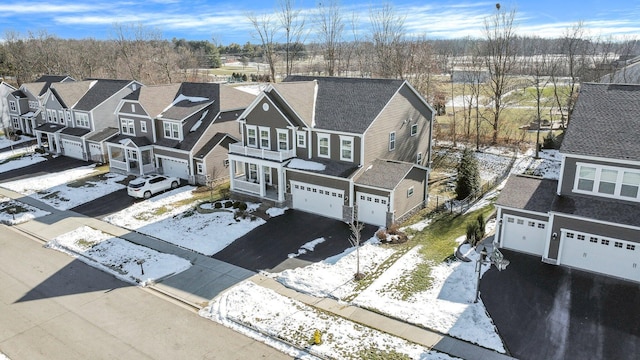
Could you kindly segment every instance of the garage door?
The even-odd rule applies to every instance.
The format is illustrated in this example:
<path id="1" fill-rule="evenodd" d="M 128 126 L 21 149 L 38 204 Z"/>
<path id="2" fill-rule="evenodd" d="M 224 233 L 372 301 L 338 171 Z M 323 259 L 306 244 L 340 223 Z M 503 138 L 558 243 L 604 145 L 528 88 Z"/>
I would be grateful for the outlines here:
<path id="1" fill-rule="evenodd" d="M 342 220 L 342 212 L 344 201 L 344 191 L 338 189 L 319 186 L 310 184 L 291 181 L 292 204 L 293 208 L 313 213 L 332 218 Z"/>
<path id="2" fill-rule="evenodd" d="M 79 142 L 62 139 L 63 155 L 74 158 L 84 160 L 82 144 Z"/>
<path id="3" fill-rule="evenodd" d="M 189 179 L 189 173 L 188 162 L 185 160 L 179 160 L 171 158 L 163 157 L 158 157 L 161 161 L 160 167 L 162 167 L 163 174 L 180 178 L 185 179 Z"/>
<path id="4" fill-rule="evenodd" d="M 104 159 L 101 145 L 99 144 L 90 143 L 89 146 L 90 158 L 92 161 L 99 162 L 104 162 Z"/>
<path id="5" fill-rule="evenodd" d="M 362 222 L 379 226 L 386 226 L 386 217 L 388 210 L 388 197 L 379 196 L 361 192 L 356 192 L 357 214 L 358 220 Z"/>
<path id="6" fill-rule="evenodd" d="M 596 235 L 566 230 L 561 230 L 561 245 L 560 264 L 622 278 L 635 281 L 640 281 L 640 244 L 617 239 L 604 237 Z"/>
<path id="7" fill-rule="evenodd" d="M 547 222 L 503 214 L 502 247 L 505 248 L 527 253 L 542 256 L 544 252 L 545 248 L 547 229 Z"/>

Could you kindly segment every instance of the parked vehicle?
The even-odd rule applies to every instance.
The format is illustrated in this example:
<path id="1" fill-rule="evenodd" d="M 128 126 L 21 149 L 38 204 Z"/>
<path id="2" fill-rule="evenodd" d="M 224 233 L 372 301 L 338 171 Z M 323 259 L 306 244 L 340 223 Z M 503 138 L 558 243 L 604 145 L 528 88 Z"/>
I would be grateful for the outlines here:
<path id="1" fill-rule="evenodd" d="M 173 189 L 177 188 L 180 182 L 178 178 L 161 175 L 145 175 L 130 181 L 127 188 L 127 192 L 131 197 L 148 199 L 155 194 L 169 189 Z"/>

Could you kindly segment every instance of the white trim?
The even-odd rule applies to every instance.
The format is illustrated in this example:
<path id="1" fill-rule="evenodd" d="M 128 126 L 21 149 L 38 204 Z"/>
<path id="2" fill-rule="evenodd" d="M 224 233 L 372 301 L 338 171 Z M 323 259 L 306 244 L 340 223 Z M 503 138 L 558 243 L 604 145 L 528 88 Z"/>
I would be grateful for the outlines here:
<path id="1" fill-rule="evenodd" d="M 640 170 L 630 168 L 618 167 L 582 162 L 577 162 L 572 191 L 573 193 L 590 195 L 593 196 L 633 202 L 640 202 L 640 183 L 638 186 L 638 190 L 635 198 L 620 195 L 624 173 L 626 172 L 640 175 Z M 614 185 L 614 194 L 603 193 L 598 190 L 601 180 L 602 171 L 616 171 L 616 179 Z M 593 181 L 594 183 L 591 191 L 578 189 L 578 182 L 580 178 L 580 170 L 582 167 L 589 168 L 594 168 L 595 172 Z"/>
<path id="2" fill-rule="evenodd" d="M 260 149 L 271 150 L 271 128 L 266 126 L 258 126 L 258 142 L 259 146 L 258 146 Z M 263 144 L 263 140 L 265 140 L 266 139 L 267 143 L 265 147 Z M 266 134 L 268 135 L 264 138 L 262 134 L 264 132 L 268 133 Z"/>
<path id="3" fill-rule="evenodd" d="M 147 130 L 146 121 L 142 121 L 140 122 L 141 132 L 143 133 L 147 133 Z"/>
<path id="4" fill-rule="evenodd" d="M 89 114 L 85 112 L 74 111 L 74 119 L 75 119 L 74 123 L 75 127 L 80 128 L 92 129 L 91 128 L 91 119 Z M 84 121 L 82 121 L 82 124 L 79 123 L 80 119 L 79 120 L 79 116 L 84 118 L 86 115 L 86 126 Z"/>
<path id="5" fill-rule="evenodd" d="M 276 129 L 277 147 L 277 151 L 284 150 L 290 150 L 289 147 L 289 131 L 285 129 Z M 285 135 L 285 147 L 281 149 L 281 142 L 280 137 L 281 133 Z"/>
<path id="6" fill-rule="evenodd" d="M 559 212 L 549 212 L 549 215 L 556 215 L 559 217 L 563 217 L 588 222 L 592 222 L 613 227 L 617 227 L 624 228 L 637 231 L 640 231 L 640 227 L 629 225 L 618 223 L 614 223 L 597 219 L 591 218 L 582 217 L 570 214 Z"/>
<path id="7" fill-rule="evenodd" d="M 121 118 L 120 119 L 120 132 L 123 134 L 131 135 L 135 136 L 136 135 L 135 128 L 135 122 L 133 119 Z"/>
<path id="8" fill-rule="evenodd" d="M 10 111 L 15 112 L 13 113 L 18 112 L 17 108 L 16 101 L 12 100 L 9 100 L 9 107 Z"/>
<path id="9" fill-rule="evenodd" d="M 418 132 L 418 124 L 417 122 L 413 124 L 411 124 L 410 129 L 410 137 L 412 137 L 417 136 Z M 415 133 L 414 130 L 414 126 L 415 128 Z"/>
<path id="10" fill-rule="evenodd" d="M 162 120 L 162 133 L 164 138 L 169 139 L 183 141 L 182 127 L 180 122 L 169 120 Z M 165 125 L 170 125 L 170 134 L 169 136 L 167 135 Z M 176 138 L 173 133 L 174 131 L 174 125 L 177 126 L 178 134 Z"/>
<path id="11" fill-rule="evenodd" d="M 296 147 L 302 148 L 306 148 L 307 140 L 307 131 L 301 130 L 296 130 Z M 302 141 L 303 139 L 302 145 L 299 140 L 301 135 L 302 135 Z"/>
<path id="12" fill-rule="evenodd" d="M 544 259 L 551 259 L 547 256 L 549 255 L 550 245 L 552 238 L 553 230 L 553 226 L 555 219 L 555 215 L 551 214 L 550 213 L 549 218 L 547 223 L 549 224 L 547 233 L 546 237 L 546 241 L 544 251 L 542 255 L 543 260 Z M 557 259 L 554 259 L 556 262 L 560 260 L 558 255 Z M 559 233 L 557 236 L 561 236 Z"/>
<path id="13" fill-rule="evenodd" d="M 341 134 L 340 139 L 340 160 L 342 161 L 346 161 L 353 162 L 355 149 L 354 148 L 354 138 L 351 136 L 342 136 Z M 345 141 L 348 141 L 350 144 L 350 157 L 344 157 L 343 154 L 344 149 L 345 151 L 344 144 Z"/>
<path id="14" fill-rule="evenodd" d="M 322 133 L 318 133 L 316 134 L 317 138 L 317 156 L 323 158 L 330 158 L 331 156 L 331 138 L 329 134 Z M 321 154 L 321 143 L 320 145 L 321 139 L 326 139 L 327 141 L 327 147 L 326 145 L 327 150 L 327 154 L 325 155 Z"/>
<path id="15" fill-rule="evenodd" d="M 561 159 L 561 164 L 559 178 L 557 185 L 556 195 L 561 195 L 563 181 L 566 163 L 566 156 L 562 156 Z"/>
<path id="16" fill-rule="evenodd" d="M 257 126 L 245 124 L 244 127 L 245 128 L 247 132 L 246 133 L 247 142 L 245 146 L 254 148 L 258 148 L 258 130 Z M 254 136 L 250 137 L 249 134 L 249 130 L 253 130 L 254 132 Z M 249 140 L 251 137 L 254 141 L 254 144 L 251 144 Z"/>
<path id="17" fill-rule="evenodd" d="M 551 212 L 537 212 L 529 210 L 520 209 L 502 205 L 497 205 L 496 203 L 495 207 L 510 211 L 514 211 L 528 214 L 532 215 L 545 216 L 550 216 Z"/>
<path id="18" fill-rule="evenodd" d="M 636 166 L 640 166 L 640 161 L 628 160 L 624 160 L 612 158 L 596 157 L 594 156 L 580 155 L 568 153 L 560 153 L 566 157 L 573 158 L 581 160 L 595 161 L 602 162 L 614 163 L 619 164 L 625 166 L 631 165 Z"/>
<path id="19" fill-rule="evenodd" d="M 407 198 L 409 198 L 413 196 L 414 194 L 414 187 L 412 186 L 407 189 Z"/>

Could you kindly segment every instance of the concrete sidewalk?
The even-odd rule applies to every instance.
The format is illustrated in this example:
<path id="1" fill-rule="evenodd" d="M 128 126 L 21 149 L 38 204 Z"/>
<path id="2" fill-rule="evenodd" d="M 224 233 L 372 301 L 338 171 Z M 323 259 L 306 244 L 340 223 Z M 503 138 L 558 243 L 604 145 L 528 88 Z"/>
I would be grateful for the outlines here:
<path id="1" fill-rule="evenodd" d="M 137 244 L 148 247 L 160 252 L 176 255 L 190 261 L 193 265 L 187 270 L 162 280 L 150 287 L 156 290 L 196 308 L 202 308 L 213 298 L 226 289 L 244 280 L 248 279 L 259 285 L 273 290 L 282 295 L 355 322 L 407 340 L 452 356 L 465 359 L 500 360 L 513 359 L 507 355 L 473 344 L 361 308 L 340 303 L 334 299 L 313 297 L 288 288 L 270 278 L 175 245 L 167 242 L 70 211 L 60 211 L 34 199 L 0 187 L 0 195 L 15 199 L 50 212 L 49 215 L 14 226 L 17 229 L 44 241 L 48 241 L 62 234 L 86 225 Z"/>

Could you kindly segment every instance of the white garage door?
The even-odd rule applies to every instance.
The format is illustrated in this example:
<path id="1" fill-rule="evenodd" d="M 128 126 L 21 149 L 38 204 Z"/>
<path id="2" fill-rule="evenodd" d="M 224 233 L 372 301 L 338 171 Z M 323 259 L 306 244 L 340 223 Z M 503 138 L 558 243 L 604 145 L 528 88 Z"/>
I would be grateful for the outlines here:
<path id="1" fill-rule="evenodd" d="M 171 158 L 163 157 L 158 157 L 161 161 L 161 165 L 163 174 L 180 178 L 185 179 L 189 179 L 189 173 L 188 162 L 185 160 L 179 160 Z"/>
<path id="2" fill-rule="evenodd" d="M 344 201 L 344 191 L 342 190 L 304 183 L 291 181 L 292 204 L 293 208 L 317 214 L 324 216 L 341 220 Z"/>
<path id="3" fill-rule="evenodd" d="M 84 159 L 83 153 L 83 149 L 81 143 L 64 139 L 62 139 L 63 155 L 74 158 L 79 159 Z"/>
<path id="4" fill-rule="evenodd" d="M 640 281 L 640 244 L 617 239 L 603 237 L 596 235 L 565 230 L 561 231 L 561 245 L 560 264 L 635 281 Z"/>
<path id="5" fill-rule="evenodd" d="M 547 229 L 547 222 L 503 214 L 502 244 L 502 247 L 531 254 L 543 256 L 545 248 Z"/>
<path id="6" fill-rule="evenodd" d="M 104 161 L 102 149 L 101 145 L 99 144 L 90 143 L 89 145 L 90 159 L 93 161 L 99 162 L 103 162 Z"/>
<path id="7" fill-rule="evenodd" d="M 356 192 L 356 197 L 358 220 L 362 222 L 379 226 L 386 226 L 386 217 L 388 210 L 388 197 L 379 196 L 361 192 Z"/>

